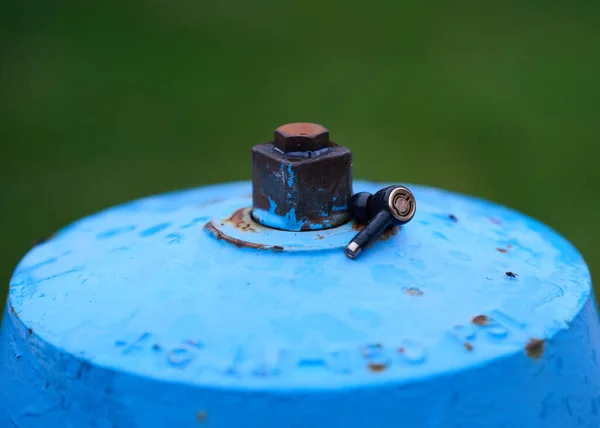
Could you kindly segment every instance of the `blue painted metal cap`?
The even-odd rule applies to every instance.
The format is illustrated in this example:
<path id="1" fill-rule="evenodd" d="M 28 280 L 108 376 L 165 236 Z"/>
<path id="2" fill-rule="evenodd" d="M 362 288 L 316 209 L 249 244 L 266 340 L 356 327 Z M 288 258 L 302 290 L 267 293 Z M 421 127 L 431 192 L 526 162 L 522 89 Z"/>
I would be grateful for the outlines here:
<path id="1" fill-rule="evenodd" d="M 517 212 L 492 203 L 428 187 L 410 186 L 420 206 L 412 223 L 384 234 L 379 242 L 353 262 L 342 251 L 359 227 L 351 222 L 336 228 L 299 232 L 269 229 L 251 219 L 251 183 L 239 182 L 157 196 L 122 205 L 78 221 L 26 255 L 14 273 L 0 333 L 0 427 L 323 427 L 563 427 L 600 425 L 600 331 L 588 268 L 574 247 L 550 228 Z M 355 180 L 354 191 L 377 192 L 383 185 Z"/>

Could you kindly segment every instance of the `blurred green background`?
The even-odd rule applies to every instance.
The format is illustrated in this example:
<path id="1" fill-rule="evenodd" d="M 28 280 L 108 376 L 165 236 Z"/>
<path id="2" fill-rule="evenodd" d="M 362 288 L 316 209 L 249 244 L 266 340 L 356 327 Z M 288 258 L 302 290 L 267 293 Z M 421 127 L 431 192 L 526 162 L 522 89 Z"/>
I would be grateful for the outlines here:
<path id="1" fill-rule="evenodd" d="M 462 2 L 350 1 L 220 0 L 210 1 L 130 0 L 99 5 L 81 1 L 35 2 L 3 1 L 0 10 L 0 225 L 0 296 L 4 295 L 13 268 L 35 240 L 78 218 L 123 201 L 170 190 L 250 177 L 250 147 L 270 139 L 275 126 L 292 121 L 315 121 L 328 127 L 334 140 L 350 147 L 355 154 L 355 176 L 376 180 L 416 182 L 467 193 L 505 204 L 542 220 L 570 239 L 582 251 L 594 273 L 600 273 L 600 256 L 596 228 L 600 179 L 598 164 L 600 128 L 600 1 L 482 1 Z"/>

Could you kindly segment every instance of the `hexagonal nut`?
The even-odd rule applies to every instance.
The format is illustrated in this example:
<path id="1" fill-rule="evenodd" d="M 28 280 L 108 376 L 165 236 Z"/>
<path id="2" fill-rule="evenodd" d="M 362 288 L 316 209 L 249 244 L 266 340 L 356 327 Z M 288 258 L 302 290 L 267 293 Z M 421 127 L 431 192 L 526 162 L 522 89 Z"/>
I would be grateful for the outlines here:
<path id="1" fill-rule="evenodd" d="M 291 123 L 279 127 L 274 132 L 274 145 L 280 150 L 285 153 L 316 151 L 329 147 L 330 143 L 329 138 L 329 131 L 324 127 L 318 124 L 310 123 Z"/>
<path id="2" fill-rule="evenodd" d="M 274 144 L 264 144 L 253 147 L 253 218 L 260 223 L 267 226 L 285 230 L 313 230 L 324 229 L 341 225 L 349 220 L 348 205 L 352 192 L 352 159 L 351 150 L 330 142 L 329 148 L 310 157 L 296 157 L 288 156 L 275 148 Z"/>

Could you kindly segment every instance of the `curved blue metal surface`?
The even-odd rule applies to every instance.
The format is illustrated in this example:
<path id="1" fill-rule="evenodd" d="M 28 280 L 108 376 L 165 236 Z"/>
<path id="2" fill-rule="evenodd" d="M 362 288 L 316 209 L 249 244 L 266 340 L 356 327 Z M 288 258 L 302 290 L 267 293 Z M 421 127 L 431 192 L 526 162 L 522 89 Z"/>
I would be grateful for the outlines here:
<path id="1" fill-rule="evenodd" d="M 414 220 L 393 236 L 377 243 L 356 261 L 348 260 L 341 249 L 355 231 L 352 225 L 326 231 L 298 232 L 269 231 L 232 216 L 238 209 L 251 206 L 250 184 L 242 181 L 148 198 L 119 206 L 78 221 L 30 252 L 20 263 L 12 279 L 0 337 L 0 427 L 117 426 L 131 427 L 196 426 L 219 427 L 542 427 L 599 426 L 600 398 L 600 329 L 588 270 L 580 254 L 563 238 L 539 222 L 495 204 L 431 188 L 410 185 L 420 205 Z M 354 190 L 374 192 L 384 185 L 357 181 Z M 215 230 L 204 228 L 211 221 Z"/>

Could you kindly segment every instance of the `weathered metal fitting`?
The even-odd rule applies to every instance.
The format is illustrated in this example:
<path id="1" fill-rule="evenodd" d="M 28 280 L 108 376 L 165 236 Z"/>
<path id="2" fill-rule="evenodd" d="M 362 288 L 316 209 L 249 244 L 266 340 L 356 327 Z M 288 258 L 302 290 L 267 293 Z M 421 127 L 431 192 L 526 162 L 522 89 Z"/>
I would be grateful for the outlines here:
<path id="1" fill-rule="evenodd" d="M 320 125 L 302 123 L 285 125 L 275 130 L 274 142 L 255 146 L 253 150 L 253 206 L 252 217 L 258 222 L 266 226 L 282 230 L 301 231 L 325 229 L 338 226 L 349 221 L 348 203 L 352 194 L 352 155 L 349 149 L 329 141 L 329 131 Z"/>

